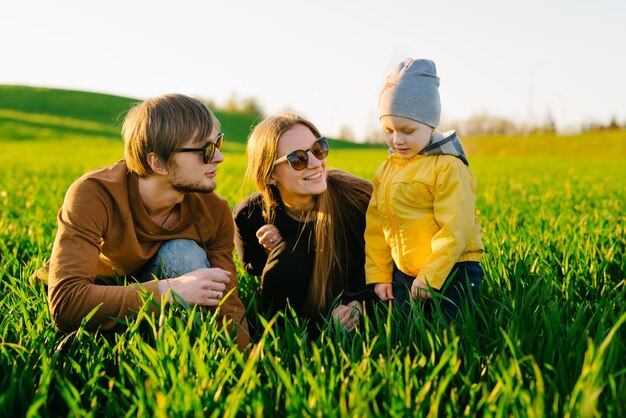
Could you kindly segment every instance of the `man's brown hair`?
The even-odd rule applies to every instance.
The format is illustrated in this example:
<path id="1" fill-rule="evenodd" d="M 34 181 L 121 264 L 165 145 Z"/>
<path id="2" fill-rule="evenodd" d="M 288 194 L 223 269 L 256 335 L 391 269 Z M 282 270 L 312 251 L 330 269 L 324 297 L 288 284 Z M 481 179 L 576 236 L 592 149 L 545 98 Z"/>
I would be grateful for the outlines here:
<path id="1" fill-rule="evenodd" d="M 132 107 L 125 118 L 122 128 L 122 134 L 125 144 L 125 159 L 128 169 L 141 177 L 145 177 L 153 173 L 148 161 L 148 156 L 152 151 L 165 164 L 169 164 L 171 155 L 188 141 L 192 139 L 194 143 L 201 143 L 209 137 L 213 130 L 219 130 L 219 122 L 206 105 L 199 100 L 191 97 L 179 94 L 168 94 L 146 100 Z"/>

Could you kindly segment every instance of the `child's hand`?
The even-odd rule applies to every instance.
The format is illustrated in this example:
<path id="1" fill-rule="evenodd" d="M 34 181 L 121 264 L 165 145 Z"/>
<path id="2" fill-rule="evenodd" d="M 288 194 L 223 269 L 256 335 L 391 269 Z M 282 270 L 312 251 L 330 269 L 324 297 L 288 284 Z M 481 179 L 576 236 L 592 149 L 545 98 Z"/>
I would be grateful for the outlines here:
<path id="1" fill-rule="evenodd" d="M 413 299 L 417 299 L 421 300 L 422 299 L 431 298 L 430 290 L 427 285 L 420 280 L 416 278 L 412 283 L 411 288 L 411 294 Z"/>
<path id="2" fill-rule="evenodd" d="M 392 284 L 390 283 L 378 283 L 376 284 L 375 285 L 374 290 L 376 294 L 381 300 L 385 301 L 394 299 L 393 295 L 393 291 Z"/>

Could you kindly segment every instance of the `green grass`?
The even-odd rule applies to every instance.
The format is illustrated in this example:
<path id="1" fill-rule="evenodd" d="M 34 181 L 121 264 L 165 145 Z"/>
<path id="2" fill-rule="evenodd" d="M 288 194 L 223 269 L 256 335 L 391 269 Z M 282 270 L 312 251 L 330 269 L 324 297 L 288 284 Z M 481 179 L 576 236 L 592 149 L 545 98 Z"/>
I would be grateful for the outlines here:
<path id="1" fill-rule="evenodd" d="M 36 118 L 50 126 L 14 122 L 13 129 L 0 129 L 0 384 L 0 415 L 11 416 L 138 416 L 465 416 L 626 416 L 626 257 L 626 184 L 624 168 L 626 153 L 624 133 L 612 133 L 592 138 L 611 152 L 589 151 L 589 136 L 550 139 L 560 144 L 551 152 L 536 150 L 547 138 L 505 138 L 477 140 L 469 158 L 479 183 L 478 204 L 487 252 L 483 264 L 486 274 L 475 320 L 451 325 L 424 319 L 417 308 L 407 316 L 381 309 L 357 333 L 345 333 L 329 320 L 320 337 L 312 341 L 304 325 L 290 314 L 280 320 L 258 317 L 257 280 L 239 271 L 242 298 L 248 307 L 255 345 L 245 358 L 237 351 L 230 336 L 211 312 L 174 307 L 153 318 L 143 311 L 117 333 L 89 333 L 82 329 L 70 334 L 55 333 L 47 306 L 44 285 L 28 278 L 49 257 L 56 228 L 55 218 L 68 185 L 83 172 L 122 158 L 122 142 L 112 135 L 85 133 L 84 119 L 67 114 L 48 118 L 23 112 L 21 119 Z M 240 183 L 246 161 L 241 144 L 226 149 L 226 158 L 218 177 L 218 191 L 232 206 L 252 190 Z M 328 163 L 369 179 L 386 153 L 383 149 L 334 149 Z M 13 137 L 18 130 L 28 139 Z"/>
<path id="2" fill-rule="evenodd" d="M 582 157 L 586 158 L 593 157 L 603 159 L 623 159 L 626 155 L 626 130 L 617 130 L 601 132 L 587 132 L 579 135 L 559 136 L 551 134 L 531 136 L 489 137 L 467 138 L 463 140 L 464 149 L 471 155 L 500 156 L 513 157 L 517 156 L 570 157 Z"/>

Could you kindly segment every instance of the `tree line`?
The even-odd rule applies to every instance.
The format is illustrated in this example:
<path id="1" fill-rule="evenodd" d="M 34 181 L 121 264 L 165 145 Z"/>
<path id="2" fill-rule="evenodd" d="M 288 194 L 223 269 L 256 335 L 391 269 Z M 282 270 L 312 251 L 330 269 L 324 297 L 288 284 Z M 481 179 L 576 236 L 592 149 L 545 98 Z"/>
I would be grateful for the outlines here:
<path id="1" fill-rule="evenodd" d="M 530 123 L 526 122 L 516 122 L 510 119 L 484 112 L 472 116 L 464 120 L 452 121 L 442 121 L 439 130 L 444 131 L 454 128 L 461 137 L 532 135 L 557 134 L 557 123 L 549 112 L 541 122 Z M 203 99 L 210 108 L 226 112 L 247 114 L 254 116 L 260 120 L 265 116 L 265 112 L 256 98 L 247 97 L 241 98 L 233 93 L 223 105 L 217 105 L 213 100 Z M 620 123 L 614 115 L 608 123 L 596 122 L 586 122 L 570 130 L 580 132 L 593 132 L 626 129 L 626 119 Z M 344 124 L 337 134 L 338 139 L 353 142 L 357 141 L 350 126 Z M 366 134 L 365 143 L 383 143 L 384 139 L 379 129 L 375 129 Z"/>

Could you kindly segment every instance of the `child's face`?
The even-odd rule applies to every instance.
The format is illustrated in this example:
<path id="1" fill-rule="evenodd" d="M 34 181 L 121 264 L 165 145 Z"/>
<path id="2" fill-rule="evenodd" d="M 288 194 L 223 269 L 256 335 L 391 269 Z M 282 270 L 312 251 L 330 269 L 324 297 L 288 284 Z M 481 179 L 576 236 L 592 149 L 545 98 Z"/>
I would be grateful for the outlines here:
<path id="1" fill-rule="evenodd" d="M 380 121 L 384 132 L 385 140 L 388 146 L 399 156 L 405 158 L 410 158 L 416 155 L 429 144 L 434 129 L 427 125 L 407 118 L 396 116 L 383 116 Z"/>

